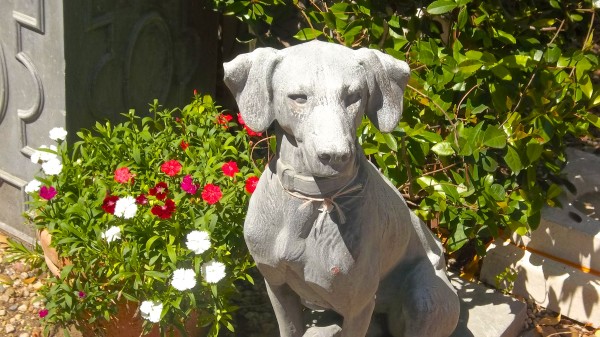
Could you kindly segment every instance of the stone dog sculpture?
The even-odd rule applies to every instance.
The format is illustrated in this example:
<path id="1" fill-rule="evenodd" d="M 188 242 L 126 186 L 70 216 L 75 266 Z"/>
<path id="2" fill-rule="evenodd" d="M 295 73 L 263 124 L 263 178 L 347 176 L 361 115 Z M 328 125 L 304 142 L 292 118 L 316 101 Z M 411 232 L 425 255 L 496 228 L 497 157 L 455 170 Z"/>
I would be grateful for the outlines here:
<path id="1" fill-rule="evenodd" d="M 256 131 L 263 131 L 275 122 L 277 145 L 276 154 L 261 177 L 251 199 L 244 227 L 244 235 L 250 252 L 264 277 L 282 337 L 315 336 L 362 337 L 366 335 L 373 311 L 388 314 L 388 329 L 394 337 L 448 337 L 456 326 L 459 314 L 458 298 L 445 273 L 445 263 L 441 245 L 409 208 L 397 190 L 365 157 L 355 135 L 364 112 L 381 132 L 391 132 L 397 125 L 402 109 L 402 97 L 410 72 L 407 64 L 381 52 L 365 49 L 354 50 L 334 44 L 315 41 L 280 50 L 262 48 L 239 56 L 224 65 L 226 84 L 234 95 L 247 126 Z M 305 331 L 302 316 L 302 305 L 312 308 L 333 310 L 343 317 L 343 326 L 313 327 Z"/>

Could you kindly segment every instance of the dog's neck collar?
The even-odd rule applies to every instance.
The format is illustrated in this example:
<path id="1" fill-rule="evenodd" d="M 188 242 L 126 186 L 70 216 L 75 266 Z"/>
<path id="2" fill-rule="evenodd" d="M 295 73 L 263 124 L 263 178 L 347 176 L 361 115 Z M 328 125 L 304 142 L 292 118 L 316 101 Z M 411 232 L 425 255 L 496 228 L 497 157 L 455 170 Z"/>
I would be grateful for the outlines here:
<path id="1" fill-rule="evenodd" d="M 355 175 L 351 177 L 344 175 L 329 177 L 316 177 L 308 175 L 303 175 L 298 173 L 290 166 L 286 164 L 279 158 L 276 164 L 276 170 L 277 176 L 283 188 L 290 192 L 296 192 L 306 196 L 321 197 L 330 196 L 340 191 L 340 188 L 348 185 L 352 182 L 356 180 L 359 172 L 355 169 Z"/>

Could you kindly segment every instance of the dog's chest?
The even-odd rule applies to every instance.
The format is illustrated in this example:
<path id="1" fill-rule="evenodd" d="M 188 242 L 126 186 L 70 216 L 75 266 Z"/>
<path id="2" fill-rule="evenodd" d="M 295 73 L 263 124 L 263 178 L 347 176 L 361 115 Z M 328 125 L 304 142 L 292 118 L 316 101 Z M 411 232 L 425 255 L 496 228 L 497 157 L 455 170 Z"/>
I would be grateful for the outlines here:
<path id="1" fill-rule="evenodd" d="M 329 291 L 345 275 L 351 274 L 356 266 L 358 254 L 360 250 L 360 237 L 361 226 L 355 219 L 347 218 L 345 223 L 341 223 L 336 209 L 331 209 L 329 214 L 318 209 L 322 206 L 319 202 L 313 202 L 309 204 L 302 203 L 298 208 L 293 208 L 284 215 L 284 222 L 289 225 L 282 227 L 277 235 L 273 252 L 277 259 L 278 268 L 282 267 L 298 277 Z M 295 224 L 295 226 L 290 227 L 289 224 Z M 347 214 L 346 217 L 353 215 Z"/>

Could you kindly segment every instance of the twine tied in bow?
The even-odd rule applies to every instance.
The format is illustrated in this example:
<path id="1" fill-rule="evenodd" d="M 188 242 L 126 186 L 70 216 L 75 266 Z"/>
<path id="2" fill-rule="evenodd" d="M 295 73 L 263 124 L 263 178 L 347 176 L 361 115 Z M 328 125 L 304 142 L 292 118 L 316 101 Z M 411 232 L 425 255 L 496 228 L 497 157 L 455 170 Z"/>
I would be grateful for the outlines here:
<path id="1" fill-rule="evenodd" d="M 315 223 L 315 227 L 319 232 L 322 230 L 322 226 L 325 220 L 326 215 L 331 213 L 334 209 L 337 211 L 341 225 L 346 223 L 346 217 L 340 205 L 334 200 L 337 198 L 360 190 L 363 188 L 363 184 L 359 183 L 350 187 L 350 184 L 355 180 L 351 178 L 350 182 L 341 188 L 330 197 L 324 198 L 311 197 L 294 191 L 291 191 L 281 184 L 281 181 L 278 179 L 284 191 L 293 196 L 307 201 L 300 205 L 299 209 L 303 209 L 311 203 L 314 202 L 321 202 L 321 207 L 318 209 L 320 213 Z"/>

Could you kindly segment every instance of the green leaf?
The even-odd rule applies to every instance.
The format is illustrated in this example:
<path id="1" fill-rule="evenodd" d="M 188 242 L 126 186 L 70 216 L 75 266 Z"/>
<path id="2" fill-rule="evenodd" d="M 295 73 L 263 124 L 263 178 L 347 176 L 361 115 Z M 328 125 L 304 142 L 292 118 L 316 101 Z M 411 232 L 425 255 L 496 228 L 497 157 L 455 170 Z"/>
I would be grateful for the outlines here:
<path id="1" fill-rule="evenodd" d="M 434 145 L 431 149 L 432 151 L 441 156 L 449 156 L 455 154 L 455 151 L 452 145 L 452 143 L 445 141 L 444 141 Z"/>
<path id="2" fill-rule="evenodd" d="M 443 14 L 449 12 L 458 7 L 458 5 L 455 1 L 445 0 L 438 0 L 433 2 L 427 7 L 427 11 L 429 14 L 436 15 Z"/>
<path id="3" fill-rule="evenodd" d="M 498 126 L 492 125 L 488 127 L 484 133 L 484 142 L 483 140 L 484 145 L 494 148 L 503 149 L 506 145 L 507 137 L 503 130 Z"/>
<path id="4" fill-rule="evenodd" d="M 536 141 L 534 140 L 533 140 L 526 144 L 526 152 L 529 163 L 532 163 L 539 159 L 543 151 L 543 146 Z"/>
<path id="5" fill-rule="evenodd" d="M 506 192 L 503 186 L 499 184 L 493 184 L 488 188 L 486 188 L 486 191 L 496 201 L 501 201 L 505 200 L 506 196 Z"/>
<path id="6" fill-rule="evenodd" d="M 523 167 L 522 166 L 521 160 L 517 151 L 511 146 L 509 146 L 506 154 L 504 157 L 504 159 L 509 168 L 516 174 L 517 174 L 521 171 Z"/>
<path id="7" fill-rule="evenodd" d="M 510 72 L 507 68 L 502 65 L 496 65 L 490 69 L 494 75 L 501 79 L 506 81 L 510 81 L 512 80 L 512 76 Z"/>
<path id="8" fill-rule="evenodd" d="M 469 76 L 476 72 L 483 65 L 481 61 L 472 59 L 467 59 L 459 64 L 459 68 L 461 72 L 465 74 L 465 76 Z"/>
<path id="9" fill-rule="evenodd" d="M 323 34 L 323 32 L 315 29 L 313 28 L 302 28 L 298 33 L 294 35 L 294 39 L 295 38 L 299 40 L 304 41 L 312 40 L 319 36 Z"/>
<path id="10" fill-rule="evenodd" d="M 383 133 L 383 137 L 385 141 L 385 142 L 392 151 L 396 151 L 398 150 L 398 146 L 396 138 L 391 134 L 389 133 L 385 133 L 384 135 Z"/>
<path id="11" fill-rule="evenodd" d="M 500 30 L 495 30 L 494 28 L 494 37 L 503 42 L 507 44 L 516 44 L 516 40 L 514 36 L 504 31 Z"/>

